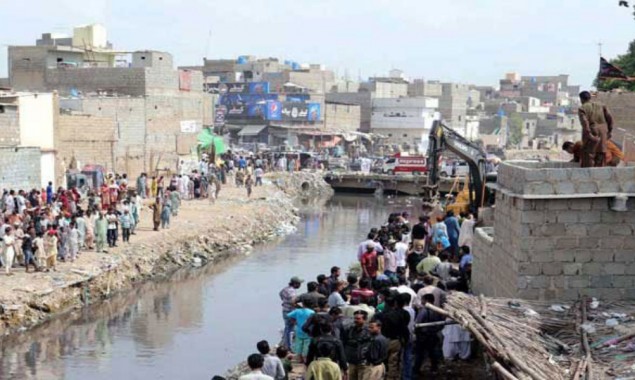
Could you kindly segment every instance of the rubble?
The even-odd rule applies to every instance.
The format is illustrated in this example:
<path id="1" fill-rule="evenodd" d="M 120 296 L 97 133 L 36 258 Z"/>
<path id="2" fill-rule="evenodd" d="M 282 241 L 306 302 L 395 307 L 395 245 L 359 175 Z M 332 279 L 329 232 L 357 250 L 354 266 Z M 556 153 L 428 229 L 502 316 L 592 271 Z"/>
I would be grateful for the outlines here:
<path id="1" fill-rule="evenodd" d="M 291 197 L 308 198 L 320 197 L 321 198 L 333 196 L 334 192 L 330 185 L 324 180 L 322 172 L 316 171 L 302 171 L 293 173 L 285 172 L 276 172 L 268 173 L 265 177 L 281 190 Z"/>
<path id="2" fill-rule="evenodd" d="M 170 229 L 157 232 L 151 231 L 150 212 L 144 211 L 139 233 L 132 238 L 130 243 L 113 249 L 107 254 L 84 252 L 76 263 L 62 263 L 58 272 L 25 273 L 18 269 L 13 277 L 2 277 L 2 285 L 0 289 L 0 335 L 7 335 L 33 327 L 63 312 L 105 299 L 116 293 L 130 290 L 137 284 L 146 280 L 168 276 L 176 270 L 185 267 L 199 267 L 209 263 L 217 264 L 230 257 L 249 255 L 253 245 L 293 232 L 294 226 L 299 220 L 296 209 L 289 196 L 269 184 L 255 189 L 253 198 L 247 199 L 244 189 L 224 187 L 219 200 L 214 205 L 206 200 L 188 201 L 183 203 L 178 217 L 174 219 Z"/>

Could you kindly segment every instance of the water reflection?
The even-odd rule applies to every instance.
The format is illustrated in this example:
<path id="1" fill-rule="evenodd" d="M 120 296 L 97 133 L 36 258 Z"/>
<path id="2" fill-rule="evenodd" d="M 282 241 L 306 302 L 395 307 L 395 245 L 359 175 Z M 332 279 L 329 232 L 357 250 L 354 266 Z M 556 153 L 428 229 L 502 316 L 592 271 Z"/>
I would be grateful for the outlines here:
<path id="1" fill-rule="evenodd" d="M 278 291 L 292 274 L 311 279 L 320 271 L 326 271 L 332 264 L 346 268 L 353 261 L 356 243 L 363 239 L 369 228 L 384 221 L 388 212 L 407 209 L 414 212 L 419 205 L 410 199 L 380 200 L 366 196 L 336 196 L 325 206 L 309 205 L 303 209 L 298 231 L 281 242 L 267 244 L 256 248 L 250 257 L 230 259 L 221 265 L 210 265 L 198 270 L 177 272 L 169 281 L 146 283 L 127 293 L 118 295 L 103 303 L 76 311 L 55 319 L 36 329 L 0 342 L 0 378 L 5 379 L 186 379 L 209 378 L 212 374 L 221 373 L 253 351 L 255 342 L 263 338 L 277 341 L 280 327 Z"/>

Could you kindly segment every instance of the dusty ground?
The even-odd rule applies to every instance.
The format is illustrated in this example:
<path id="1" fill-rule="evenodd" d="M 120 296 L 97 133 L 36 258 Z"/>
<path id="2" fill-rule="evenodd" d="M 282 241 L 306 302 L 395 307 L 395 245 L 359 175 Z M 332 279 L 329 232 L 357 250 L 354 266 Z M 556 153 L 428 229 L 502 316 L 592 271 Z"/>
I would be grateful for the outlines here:
<path id="1" fill-rule="evenodd" d="M 289 197 L 270 184 L 255 188 L 251 198 L 247 199 L 246 190 L 229 185 L 223 187 L 218 201 L 212 203 L 207 200 L 183 201 L 178 216 L 172 218 L 170 228 L 152 232 L 151 211 L 146 208 L 141 215 L 141 222 L 130 242 L 125 244 L 119 238 L 118 247 L 110 249 L 108 253 L 83 252 L 75 263 L 59 263 L 57 272 L 25 273 L 23 267 L 13 269 L 14 276 L 10 276 L 0 273 L 0 334 L 5 335 L 17 330 L 35 325 L 52 316 L 57 312 L 108 297 L 114 292 L 129 289 L 137 282 L 148 278 L 167 274 L 180 267 L 199 264 L 220 259 L 224 256 L 248 251 L 251 245 L 282 234 L 298 221 Z"/>

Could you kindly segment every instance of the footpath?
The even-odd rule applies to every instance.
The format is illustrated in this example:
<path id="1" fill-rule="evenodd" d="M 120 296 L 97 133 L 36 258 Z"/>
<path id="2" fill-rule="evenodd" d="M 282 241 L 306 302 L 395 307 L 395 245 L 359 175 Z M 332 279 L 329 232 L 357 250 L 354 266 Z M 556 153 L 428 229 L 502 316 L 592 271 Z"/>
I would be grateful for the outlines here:
<path id="1" fill-rule="evenodd" d="M 15 269 L 13 277 L 0 274 L 0 337 L 30 328 L 66 311 L 108 298 L 115 293 L 128 290 L 143 281 L 168 275 L 182 267 L 199 266 L 214 262 L 219 262 L 228 257 L 248 253 L 251 246 L 289 233 L 298 220 L 289 191 L 284 192 L 272 183 L 261 187 L 255 187 L 251 198 L 247 198 L 246 190 L 229 184 L 222 188 L 219 200 L 212 204 L 209 200 L 183 200 L 177 217 L 172 217 L 170 228 L 157 231 L 152 231 L 152 212 L 146 206 L 142 211 L 140 224 L 135 235 L 131 236 L 130 243 L 124 243 L 119 239 L 118 246 L 105 253 L 84 250 L 74 263 L 59 263 L 57 272 L 25 273 L 22 267 Z"/>

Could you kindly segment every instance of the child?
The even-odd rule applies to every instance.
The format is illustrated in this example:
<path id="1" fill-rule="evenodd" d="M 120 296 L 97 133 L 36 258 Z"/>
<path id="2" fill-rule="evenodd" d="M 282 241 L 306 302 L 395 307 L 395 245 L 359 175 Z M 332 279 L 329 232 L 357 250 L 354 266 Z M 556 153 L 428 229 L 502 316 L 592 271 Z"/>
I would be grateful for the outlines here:
<path id="1" fill-rule="evenodd" d="M 120 216 L 120 221 L 122 230 L 123 242 L 129 242 L 130 233 L 132 224 L 133 224 L 132 216 L 130 214 L 128 209 L 124 209 L 124 213 Z"/>
<path id="2" fill-rule="evenodd" d="M 43 233 L 39 231 L 33 241 L 33 249 L 34 259 L 36 266 L 37 270 L 40 270 L 43 265 L 43 261 L 41 260 L 46 260 L 46 253 L 44 244 Z"/>

